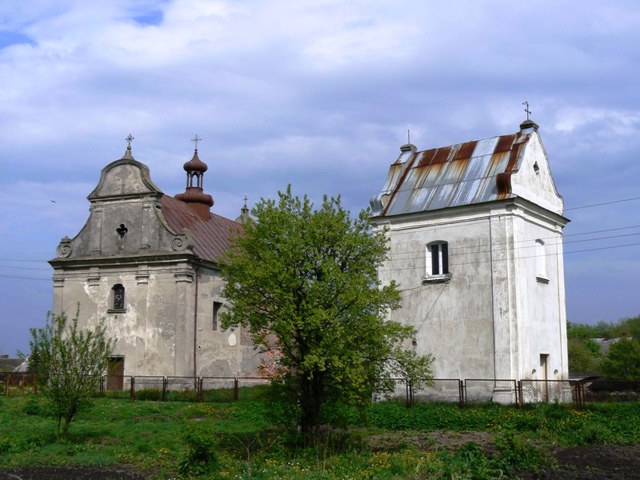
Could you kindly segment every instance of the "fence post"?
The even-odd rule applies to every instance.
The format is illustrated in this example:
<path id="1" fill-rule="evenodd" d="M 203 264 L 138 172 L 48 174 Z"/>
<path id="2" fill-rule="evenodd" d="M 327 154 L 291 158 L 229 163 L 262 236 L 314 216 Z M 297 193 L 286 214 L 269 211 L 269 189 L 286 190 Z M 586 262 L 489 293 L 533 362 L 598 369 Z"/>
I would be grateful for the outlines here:
<path id="1" fill-rule="evenodd" d="M 130 389 L 130 396 L 131 400 L 135 401 L 136 400 L 135 385 L 135 376 L 131 376 Z"/>
<path id="2" fill-rule="evenodd" d="M 575 398 L 574 400 L 577 406 L 577 407 L 582 408 L 584 405 L 584 383 L 580 381 L 577 381 L 574 385 Z"/>
<path id="3" fill-rule="evenodd" d="M 203 378 L 199 377 L 201 378 L 198 378 L 197 397 L 199 402 L 203 402 L 204 401 L 203 382 Z"/>
<path id="4" fill-rule="evenodd" d="M 167 377 L 163 377 L 163 382 L 162 395 L 161 399 L 162 401 L 166 401 L 167 389 L 168 385 L 168 381 Z"/>
<path id="5" fill-rule="evenodd" d="M 465 406 L 466 401 L 465 396 L 465 389 L 463 380 L 459 379 L 458 381 L 459 393 L 459 405 L 461 408 Z"/>
<path id="6" fill-rule="evenodd" d="M 408 381 L 405 377 L 405 405 L 408 409 L 409 405 L 409 388 Z"/>
<path id="7" fill-rule="evenodd" d="M 523 392 L 522 380 L 518 380 L 517 383 L 517 389 L 516 402 L 518 407 L 523 407 L 524 403 Z"/>
<path id="8" fill-rule="evenodd" d="M 233 398 L 234 401 L 238 401 L 239 399 L 239 385 L 238 378 L 236 377 L 234 377 L 234 381 Z"/>

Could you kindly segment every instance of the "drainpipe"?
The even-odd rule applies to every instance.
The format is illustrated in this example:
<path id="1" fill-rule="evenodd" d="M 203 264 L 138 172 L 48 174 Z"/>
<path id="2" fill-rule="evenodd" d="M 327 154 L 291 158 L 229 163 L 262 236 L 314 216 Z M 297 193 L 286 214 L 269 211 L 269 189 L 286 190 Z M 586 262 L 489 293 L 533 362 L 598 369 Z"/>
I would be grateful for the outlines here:
<path id="1" fill-rule="evenodd" d="M 490 275 L 491 283 L 491 309 L 493 345 L 493 372 L 494 370 L 493 378 L 496 379 L 496 356 L 497 352 L 496 345 L 496 329 L 495 306 L 495 295 L 494 272 L 493 246 L 492 217 L 492 213 L 490 209 L 488 218 L 489 226 L 489 245 L 490 267 L 491 271 Z M 500 215 L 498 215 L 498 220 L 500 220 Z"/>
<path id="2" fill-rule="evenodd" d="M 194 315 L 193 348 L 193 374 L 194 380 L 197 376 L 197 345 L 198 305 L 198 295 L 199 291 L 198 286 L 199 272 L 199 268 L 200 267 L 196 266 L 195 271 L 195 288 L 194 311 Z"/>

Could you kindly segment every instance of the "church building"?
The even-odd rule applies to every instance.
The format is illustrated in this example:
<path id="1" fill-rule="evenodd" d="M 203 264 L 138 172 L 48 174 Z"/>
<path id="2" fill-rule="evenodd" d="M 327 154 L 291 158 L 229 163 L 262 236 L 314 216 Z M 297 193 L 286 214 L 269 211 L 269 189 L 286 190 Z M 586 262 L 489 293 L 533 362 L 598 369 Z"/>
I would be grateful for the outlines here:
<path id="1" fill-rule="evenodd" d="M 399 157 L 390 167 L 387 179 L 380 193 L 371 200 L 374 228 L 385 231 L 390 241 L 390 256 L 378 273 L 383 284 L 395 281 L 402 292 L 402 308 L 390 313 L 391 319 L 413 326 L 417 332 L 412 347 L 420 354 L 433 354 L 434 378 L 475 379 L 559 380 L 568 378 L 568 369 L 563 251 L 563 229 L 569 220 L 563 216 L 563 199 L 556 190 L 547 156 L 536 123 L 527 118 L 516 133 L 420 151 L 412 144 L 402 145 Z"/>
<path id="2" fill-rule="evenodd" d="M 97 187 L 89 194 L 90 213 L 86 224 L 74 238 L 64 237 L 57 249 L 57 257 L 49 261 L 54 270 L 54 314 L 65 312 L 72 319 L 79 308 L 79 327 L 91 327 L 104 320 L 108 335 L 117 339 L 111 371 L 117 375 L 208 376 L 254 375 L 260 362 L 247 333 L 241 329 L 227 331 L 220 328 L 220 314 L 224 307 L 219 261 L 231 238 L 242 231 L 242 222 L 250 218 L 245 204 L 239 217 L 234 221 L 211 212 L 213 198 L 204 192 L 203 181 L 207 166 L 198 156 L 197 145 L 192 159 L 184 164 L 186 175 L 186 191 L 173 197 L 165 194 L 152 182 L 148 167 L 133 158 L 130 138 L 124 157 L 103 167 Z"/>

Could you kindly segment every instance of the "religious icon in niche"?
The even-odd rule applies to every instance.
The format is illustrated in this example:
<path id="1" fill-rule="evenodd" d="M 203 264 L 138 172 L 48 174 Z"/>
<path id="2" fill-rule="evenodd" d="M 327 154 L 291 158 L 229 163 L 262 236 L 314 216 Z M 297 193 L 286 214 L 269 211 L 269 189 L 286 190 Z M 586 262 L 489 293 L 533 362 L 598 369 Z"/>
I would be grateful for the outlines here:
<path id="1" fill-rule="evenodd" d="M 124 310 L 125 294 L 125 288 L 120 284 L 115 284 L 112 290 L 113 292 L 113 310 Z"/>
<path id="2" fill-rule="evenodd" d="M 125 224 L 120 224 L 120 225 L 116 230 L 117 234 L 122 238 L 127 234 L 128 230 Z"/>

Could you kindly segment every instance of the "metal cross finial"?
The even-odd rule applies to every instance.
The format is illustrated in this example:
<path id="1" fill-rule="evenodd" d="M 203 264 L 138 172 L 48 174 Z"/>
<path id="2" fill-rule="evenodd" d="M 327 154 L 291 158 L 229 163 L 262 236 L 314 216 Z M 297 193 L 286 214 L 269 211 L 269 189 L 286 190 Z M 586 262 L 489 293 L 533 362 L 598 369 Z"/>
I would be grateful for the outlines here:
<path id="1" fill-rule="evenodd" d="M 195 143 L 195 148 L 196 152 L 198 148 L 198 142 L 202 140 L 203 139 L 199 137 L 197 133 L 194 138 L 191 141 Z"/>
<path id="2" fill-rule="evenodd" d="M 245 194 L 244 199 L 244 207 L 247 207 L 247 202 L 248 198 Z"/>
<path id="3" fill-rule="evenodd" d="M 136 138 L 131 135 L 133 134 L 129 134 L 125 139 L 127 142 L 128 143 L 127 148 L 129 150 L 131 150 L 131 142 Z"/>
<path id="4" fill-rule="evenodd" d="M 529 121 L 531 112 L 529 108 L 529 104 L 528 101 L 523 101 L 525 102 L 521 102 L 523 103 L 521 104 L 525 106 L 524 112 L 525 111 L 527 115 L 527 121 L 528 119 Z"/>

